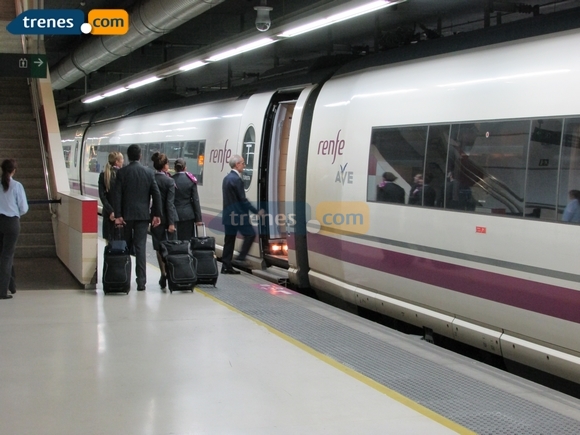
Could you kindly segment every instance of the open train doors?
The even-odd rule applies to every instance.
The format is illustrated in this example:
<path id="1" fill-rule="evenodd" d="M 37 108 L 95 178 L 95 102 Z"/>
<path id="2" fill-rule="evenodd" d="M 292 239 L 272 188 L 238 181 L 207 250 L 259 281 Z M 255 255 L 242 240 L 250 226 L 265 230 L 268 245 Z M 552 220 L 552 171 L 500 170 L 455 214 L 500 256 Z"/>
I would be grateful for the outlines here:
<path id="1" fill-rule="evenodd" d="M 287 171 L 290 133 L 295 105 L 301 90 L 293 90 L 289 91 L 279 91 L 273 95 L 265 117 L 262 139 L 262 146 L 260 158 L 260 167 L 258 194 L 260 205 L 266 212 L 260 226 L 260 242 L 264 260 L 268 266 L 273 265 L 288 269 L 288 249 L 287 244 L 288 230 L 287 225 L 292 223 L 287 221 L 286 202 L 294 198 L 286 198 Z"/>

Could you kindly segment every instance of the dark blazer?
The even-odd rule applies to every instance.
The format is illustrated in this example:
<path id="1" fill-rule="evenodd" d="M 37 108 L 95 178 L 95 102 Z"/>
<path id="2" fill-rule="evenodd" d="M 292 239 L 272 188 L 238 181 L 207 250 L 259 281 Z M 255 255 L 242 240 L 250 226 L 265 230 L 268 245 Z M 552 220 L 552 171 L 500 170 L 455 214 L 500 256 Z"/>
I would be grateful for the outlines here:
<path id="1" fill-rule="evenodd" d="M 109 240 L 110 229 L 113 225 L 113 221 L 110 221 L 109 217 L 112 212 L 114 212 L 114 206 L 113 195 L 115 191 L 116 175 L 118 169 L 114 166 L 112 169 L 113 173 L 110 182 L 110 188 L 108 192 L 106 191 L 104 179 L 104 172 L 99 173 L 98 185 L 99 195 L 102 205 L 102 213 L 103 217 L 102 222 L 102 237 Z"/>
<path id="2" fill-rule="evenodd" d="M 404 204 L 405 200 L 405 193 L 404 189 L 400 186 L 392 182 L 386 182 L 385 186 L 377 186 L 377 201 L 383 202 L 398 203 Z"/>
<path id="3" fill-rule="evenodd" d="M 154 178 L 154 172 L 137 161 L 133 161 L 128 165 L 118 170 L 117 175 L 117 181 L 115 184 L 114 203 L 115 217 L 123 217 L 124 221 L 143 220 L 150 221 L 150 215 L 161 217 L 161 198 L 158 186 Z M 152 206 L 150 212 L 150 200 L 152 197 Z"/>
<path id="4" fill-rule="evenodd" d="M 249 217 L 249 212 L 258 213 L 258 211 L 246 198 L 243 181 L 236 171 L 232 170 L 224 179 L 222 184 L 223 202 L 223 207 L 222 224 L 227 225 L 233 225 L 238 226 L 246 224 L 250 224 Z"/>
<path id="5" fill-rule="evenodd" d="M 197 184 L 191 180 L 185 172 L 177 172 L 172 176 L 176 186 L 175 191 L 175 198 L 174 202 L 177 215 L 176 221 L 182 221 L 193 220 L 196 222 L 202 222 L 202 216 L 199 198 L 197 188 Z"/>
<path id="6" fill-rule="evenodd" d="M 158 186 L 160 192 L 162 208 L 161 225 L 166 228 L 170 225 L 174 225 L 177 220 L 177 215 L 174 203 L 175 197 L 175 184 L 172 178 L 164 173 L 157 172 L 155 175 L 155 180 Z"/>

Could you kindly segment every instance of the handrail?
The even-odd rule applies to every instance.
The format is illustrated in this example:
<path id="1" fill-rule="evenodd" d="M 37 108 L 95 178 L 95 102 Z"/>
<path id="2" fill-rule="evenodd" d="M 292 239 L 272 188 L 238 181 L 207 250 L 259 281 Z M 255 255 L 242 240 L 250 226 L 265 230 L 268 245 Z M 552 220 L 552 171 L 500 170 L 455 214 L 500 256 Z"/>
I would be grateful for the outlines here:
<path id="1" fill-rule="evenodd" d="M 31 92 L 33 105 L 33 109 L 36 122 L 39 140 L 45 182 L 45 187 L 47 192 L 48 202 L 53 200 L 52 190 L 48 173 L 47 155 L 44 140 L 42 129 L 42 123 L 40 119 L 41 114 L 40 111 L 40 102 L 38 84 L 38 79 L 31 79 Z M 52 202 L 49 202 L 49 211 L 54 214 L 56 211 L 51 207 Z"/>
<path id="2" fill-rule="evenodd" d="M 60 199 L 50 199 L 46 200 L 29 200 L 27 201 L 29 205 L 44 204 L 62 204 L 62 200 Z"/>

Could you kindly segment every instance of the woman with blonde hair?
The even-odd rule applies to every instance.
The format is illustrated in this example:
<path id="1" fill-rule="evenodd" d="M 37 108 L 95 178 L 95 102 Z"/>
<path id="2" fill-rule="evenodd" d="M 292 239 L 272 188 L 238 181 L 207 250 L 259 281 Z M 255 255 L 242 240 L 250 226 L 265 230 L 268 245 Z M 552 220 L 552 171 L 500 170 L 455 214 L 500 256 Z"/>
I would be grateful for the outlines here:
<path id="1" fill-rule="evenodd" d="M 0 192 L 0 299 L 11 299 L 12 295 L 7 294 L 9 289 L 12 294 L 16 292 L 14 277 L 13 261 L 16 244 L 20 231 L 20 217 L 28 211 L 28 204 L 25 192 L 22 184 L 12 178 L 16 171 L 16 161 L 13 159 L 7 159 L 2 162 L 1 167 L 2 170 Z"/>
<path id="2" fill-rule="evenodd" d="M 114 226 L 114 222 L 115 218 L 113 204 L 114 204 L 113 197 L 114 188 L 116 180 L 116 176 L 117 170 L 123 166 L 124 160 L 123 154 L 117 151 L 109 152 L 108 159 L 103 172 L 100 173 L 98 181 L 99 196 L 102 204 L 102 237 L 107 240 L 111 239 Z"/>

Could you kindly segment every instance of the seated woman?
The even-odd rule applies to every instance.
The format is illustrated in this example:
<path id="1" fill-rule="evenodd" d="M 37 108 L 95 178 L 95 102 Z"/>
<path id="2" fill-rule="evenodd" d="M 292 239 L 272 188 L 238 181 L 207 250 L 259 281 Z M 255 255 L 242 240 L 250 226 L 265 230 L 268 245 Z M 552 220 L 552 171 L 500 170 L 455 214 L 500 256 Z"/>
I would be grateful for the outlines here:
<path id="1" fill-rule="evenodd" d="M 166 238 L 166 231 L 172 234 L 175 230 L 175 223 L 177 216 L 174 204 L 175 192 L 175 185 L 174 181 L 168 173 L 169 166 L 166 154 L 155 152 L 151 158 L 156 169 L 155 180 L 160 190 L 162 209 L 161 224 L 151 228 L 153 246 L 156 252 L 159 266 L 161 273 L 159 284 L 162 289 L 166 287 L 167 281 L 165 265 L 161 256 L 160 249 L 160 242 Z"/>
<path id="2" fill-rule="evenodd" d="M 570 201 L 567 205 L 563 213 L 562 222 L 580 223 L 580 190 L 569 190 L 569 197 Z"/>

